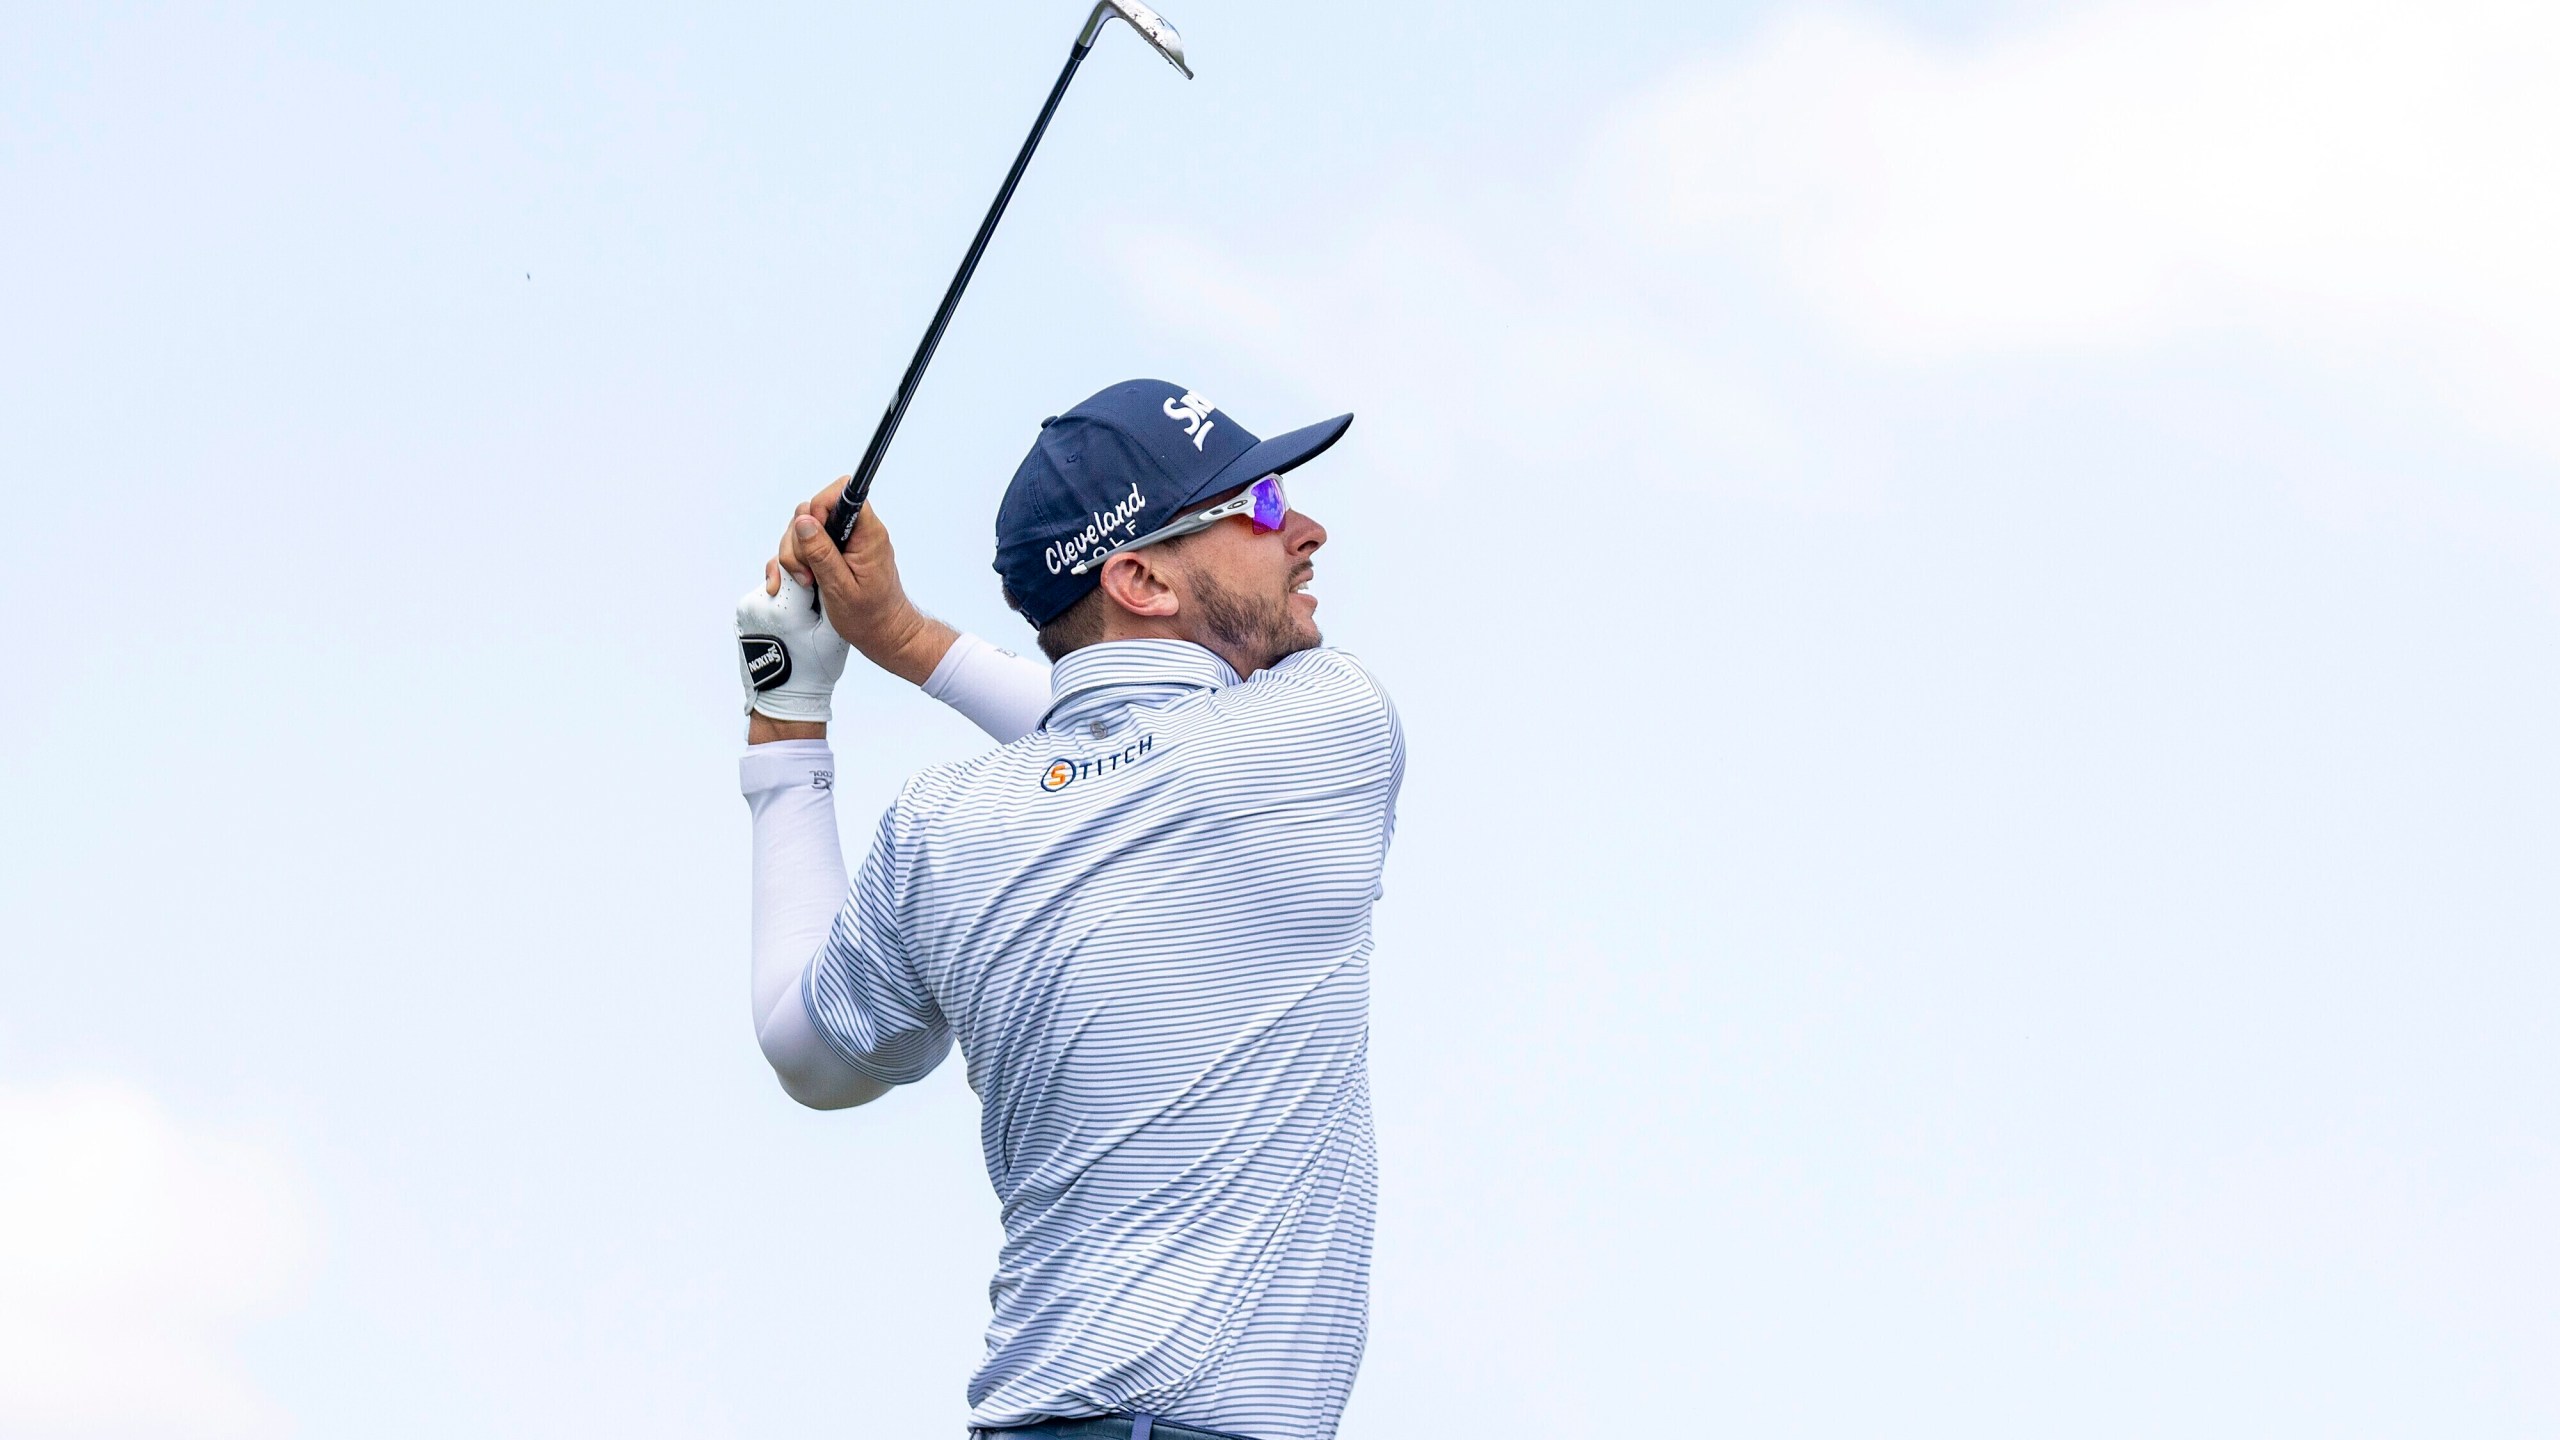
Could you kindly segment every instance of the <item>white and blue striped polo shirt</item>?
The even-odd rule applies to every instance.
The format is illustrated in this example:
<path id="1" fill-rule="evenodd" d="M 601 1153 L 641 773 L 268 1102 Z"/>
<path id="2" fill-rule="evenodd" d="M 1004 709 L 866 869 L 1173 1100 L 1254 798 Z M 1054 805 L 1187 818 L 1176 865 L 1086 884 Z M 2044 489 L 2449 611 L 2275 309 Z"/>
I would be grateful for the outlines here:
<path id="1" fill-rule="evenodd" d="M 851 1064 L 887 1083 L 921 1079 L 958 1039 L 982 1107 L 982 1147 L 1005 1227 L 984 1362 L 969 1388 L 975 1427 L 1134 1410 L 1264 1440 L 1320 1440 L 1333 1434 L 1362 1354 L 1376 1182 L 1366 1068 L 1367 958 L 1402 766 L 1402 739 L 1390 702 L 1353 658 L 1337 650 L 1306 650 L 1242 682 L 1224 661 L 1187 641 L 1143 640 L 1092 645 L 1058 663 L 1044 727 L 999 751 L 917 775 L 885 814 L 847 902 L 803 986 L 816 1027 Z"/>

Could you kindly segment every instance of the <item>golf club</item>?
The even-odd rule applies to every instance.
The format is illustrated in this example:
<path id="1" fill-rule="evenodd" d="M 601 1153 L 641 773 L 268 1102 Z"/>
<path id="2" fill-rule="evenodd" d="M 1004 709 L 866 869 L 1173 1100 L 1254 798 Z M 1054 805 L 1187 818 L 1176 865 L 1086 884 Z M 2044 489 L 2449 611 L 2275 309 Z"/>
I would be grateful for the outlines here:
<path id="1" fill-rule="evenodd" d="M 848 543 L 879 466 L 966 287 L 1071 80 L 1105 24 L 1114 16 L 1123 20 L 1189 79 L 1190 75 L 1178 33 L 1159 16 L 1134 0 L 1100 0 L 1083 26 L 1060 73 L 953 278 L 870 441 L 860 463 L 829 513 L 825 528 L 839 547 Z"/>

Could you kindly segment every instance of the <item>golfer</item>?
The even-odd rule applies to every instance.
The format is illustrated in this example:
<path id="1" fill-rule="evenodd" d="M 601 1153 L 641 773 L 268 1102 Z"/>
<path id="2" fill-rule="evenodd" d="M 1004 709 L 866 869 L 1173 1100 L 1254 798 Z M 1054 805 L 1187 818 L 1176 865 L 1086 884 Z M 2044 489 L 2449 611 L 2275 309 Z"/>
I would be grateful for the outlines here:
<path id="1" fill-rule="evenodd" d="M 833 489 L 800 507 L 766 578 L 737 608 L 751 742 L 740 772 L 754 822 L 753 1004 L 760 1045 L 791 1097 L 817 1109 L 861 1105 L 931 1072 L 957 1043 L 982 1106 L 981 1147 L 1005 1227 L 983 1360 L 967 1389 L 976 1433 L 1106 1440 L 1323 1440 L 1333 1434 L 1362 1357 L 1376 1181 L 1365 1050 L 1371 924 L 1403 766 L 1392 705 L 1356 660 L 1321 646 L 1309 584 L 1326 529 L 1289 505 L 1282 477 L 1342 436 L 1349 414 L 1264 441 L 1182 385 L 1132 380 L 1045 422 L 997 512 L 995 569 L 1053 665 L 1020 660 L 922 615 L 904 596 L 886 529 L 870 509 L 841 553 L 820 529 Z M 850 648 L 968 715 L 1002 748 L 913 776 L 881 818 L 848 886 L 833 811 L 828 699 Z"/>

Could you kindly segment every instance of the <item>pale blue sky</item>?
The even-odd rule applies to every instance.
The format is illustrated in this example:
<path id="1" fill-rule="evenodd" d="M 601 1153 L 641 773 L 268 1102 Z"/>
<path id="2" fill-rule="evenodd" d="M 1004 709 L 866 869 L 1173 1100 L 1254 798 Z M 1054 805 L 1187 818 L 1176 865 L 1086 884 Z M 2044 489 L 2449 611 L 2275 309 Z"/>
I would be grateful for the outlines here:
<path id="1" fill-rule="evenodd" d="M 1750 1435 L 2498 1434 L 2558 1427 L 2560 884 L 2560 291 L 2554 21 L 2530 4 L 1260 5 L 1180 0 L 1196 82 L 1114 33 L 1080 76 L 894 450 L 878 494 L 920 601 L 1017 648 L 987 564 L 994 500 L 1041 417 L 1132 374 L 1181 380 L 1266 434 L 1349 408 L 1361 421 L 1292 494 L 1328 525 L 1323 622 L 1397 693 L 1413 754 L 1380 928 L 1372 1050 L 1385 1179 L 1371 1350 L 1344 1436 L 1661 1427 Z M 0 1348 L 43 1358 L 0 1386 L 0 1434 L 39 1436 L 957 1435 L 996 1233 L 960 1070 L 849 1115 L 798 1111 L 763 1070 L 745 1017 L 745 835 L 728 612 L 795 500 L 851 464 L 1082 13 L 1021 3 L 712 11 L 14 6 L 0 38 Z M 849 836 L 912 768 L 967 752 L 975 732 L 890 680 L 856 676 L 837 701 Z"/>

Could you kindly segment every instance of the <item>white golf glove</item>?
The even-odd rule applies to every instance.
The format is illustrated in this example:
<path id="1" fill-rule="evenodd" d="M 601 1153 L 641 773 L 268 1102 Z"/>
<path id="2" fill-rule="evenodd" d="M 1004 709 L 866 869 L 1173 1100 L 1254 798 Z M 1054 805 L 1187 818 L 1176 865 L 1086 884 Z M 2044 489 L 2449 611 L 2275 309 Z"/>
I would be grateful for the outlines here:
<path id="1" fill-rule="evenodd" d="M 831 694 L 846 664 L 849 646 L 818 607 L 814 592 L 783 571 L 778 593 L 769 597 L 759 583 L 738 602 L 736 617 L 741 673 L 749 710 L 782 721 L 826 722 L 831 719 Z"/>

